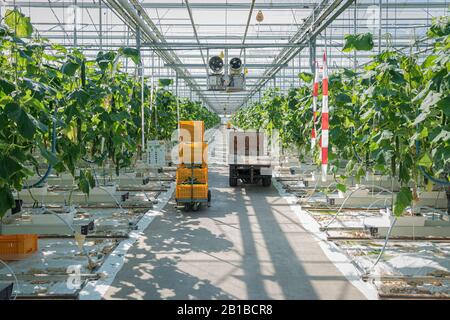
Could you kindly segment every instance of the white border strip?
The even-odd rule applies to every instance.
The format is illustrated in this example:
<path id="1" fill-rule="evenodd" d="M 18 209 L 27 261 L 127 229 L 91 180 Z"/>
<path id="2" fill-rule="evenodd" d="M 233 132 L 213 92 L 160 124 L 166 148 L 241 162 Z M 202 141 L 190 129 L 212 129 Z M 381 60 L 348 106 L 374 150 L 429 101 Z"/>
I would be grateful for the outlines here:
<path id="1" fill-rule="evenodd" d="M 342 253 L 340 248 L 335 243 L 328 241 L 325 232 L 320 231 L 320 226 L 317 221 L 301 208 L 301 206 L 297 204 L 297 197 L 285 191 L 280 183 L 273 178 L 273 184 L 278 191 L 281 197 L 287 201 L 292 211 L 295 213 L 303 227 L 312 234 L 315 240 L 316 240 L 327 257 L 338 269 L 345 277 L 347 280 L 363 293 L 366 298 L 370 300 L 378 300 L 378 290 L 372 284 L 362 281 L 360 273 L 345 254 Z"/>
<path id="2" fill-rule="evenodd" d="M 146 212 L 136 225 L 137 229 L 130 232 L 128 238 L 120 242 L 116 248 L 108 257 L 104 262 L 98 272 L 98 273 L 106 275 L 99 280 L 88 282 L 84 288 L 79 292 L 79 300 L 98 300 L 102 299 L 114 280 L 117 274 L 123 266 L 125 257 L 128 251 L 137 240 L 138 238 L 142 236 L 142 232 L 153 222 L 154 218 L 158 215 L 168 202 L 172 195 L 175 189 L 175 183 L 172 182 L 168 190 L 162 194 L 157 198 L 158 202 L 153 208 Z"/>

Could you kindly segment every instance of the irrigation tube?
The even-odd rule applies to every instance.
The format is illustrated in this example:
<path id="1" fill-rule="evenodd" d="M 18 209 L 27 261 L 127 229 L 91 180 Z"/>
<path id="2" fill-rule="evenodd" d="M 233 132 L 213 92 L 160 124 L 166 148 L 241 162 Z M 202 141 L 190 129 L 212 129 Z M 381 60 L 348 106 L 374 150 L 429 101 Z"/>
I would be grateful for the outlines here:
<path id="1" fill-rule="evenodd" d="M 118 200 L 117 199 L 110 191 L 105 188 L 99 185 L 98 180 L 98 178 L 94 168 L 92 168 L 94 175 L 95 178 L 97 182 L 97 187 L 102 190 L 106 192 L 106 193 L 112 197 L 112 198 L 116 203 L 119 208 L 123 211 L 125 211 Z"/>
<path id="2" fill-rule="evenodd" d="M 448 181 L 437 179 L 428 174 L 423 166 L 419 166 L 419 167 L 421 171 L 424 175 L 427 178 L 433 182 L 440 185 L 445 186 L 450 186 L 450 182 Z"/>
<path id="3" fill-rule="evenodd" d="M 20 292 L 20 285 L 17 277 L 15 273 L 9 265 L 2 260 L 0 258 L 0 263 L 4 265 L 9 271 L 13 276 L 15 280 L 16 284 L 17 288 L 18 287 L 14 296 L 14 299 L 12 300 L 16 300 L 18 293 L 17 295 L 17 291 Z"/>
<path id="4" fill-rule="evenodd" d="M 120 203 L 114 195 L 107 189 L 101 186 L 98 186 L 98 188 L 104 191 L 111 196 L 121 210 L 124 211 L 124 210 Z"/>
<path id="5" fill-rule="evenodd" d="M 369 206 L 366 210 L 366 214 L 372 207 L 372 206 L 381 201 L 384 201 L 384 205 L 385 207 L 388 200 L 387 198 L 385 199 L 380 198 L 382 199 L 377 199 L 369 205 Z"/>
<path id="6" fill-rule="evenodd" d="M 26 185 L 23 186 L 23 189 L 30 189 L 39 186 L 46 181 L 52 169 L 52 165 L 49 163 L 47 170 L 43 176 L 36 182 L 30 186 Z M 54 156 L 56 153 L 56 120 L 57 110 L 56 105 L 55 103 L 54 111 L 53 126 L 51 151 Z"/>
<path id="7" fill-rule="evenodd" d="M 368 269 L 367 274 L 369 274 L 378 263 L 383 255 L 390 237 L 392 230 L 397 220 L 397 218 L 395 215 L 394 218 L 391 224 L 387 234 L 385 240 L 383 247 L 381 251 L 373 265 Z"/>
<path id="8" fill-rule="evenodd" d="M 65 220 L 61 217 L 55 212 L 51 210 L 44 208 L 45 212 L 49 213 L 53 215 L 54 215 L 64 223 L 73 233 L 75 236 L 76 232 L 75 229 Z M 84 246 L 82 246 L 82 250 L 88 259 L 89 266 L 90 265 L 94 265 L 94 264 L 88 254 Z"/>
<path id="9" fill-rule="evenodd" d="M 141 190 L 144 195 L 147 199 L 147 200 L 151 202 L 152 201 L 149 197 L 145 191 L 144 186 L 145 185 L 142 185 L 142 189 Z M 132 176 L 125 172 L 123 174 L 131 178 L 133 178 Z M 161 186 L 161 180 L 159 179 L 159 183 Z M 159 177 L 158 173 L 157 175 L 158 179 Z"/>
<path id="10" fill-rule="evenodd" d="M 344 200 L 336 214 L 335 214 L 333 218 L 324 228 L 326 230 L 329 226 L 330 224 L 334 222 L 344 206 L 348 199 L 357 191 L 363 188 L 368 188 L 366 187 L 373 188 L 377 188 L 381 190 L 385 191 L 391 194 L 393 194 L 393 192 L 385 188 L 379 186 L 373 185 L 362 185 L 351 192 Z"/>

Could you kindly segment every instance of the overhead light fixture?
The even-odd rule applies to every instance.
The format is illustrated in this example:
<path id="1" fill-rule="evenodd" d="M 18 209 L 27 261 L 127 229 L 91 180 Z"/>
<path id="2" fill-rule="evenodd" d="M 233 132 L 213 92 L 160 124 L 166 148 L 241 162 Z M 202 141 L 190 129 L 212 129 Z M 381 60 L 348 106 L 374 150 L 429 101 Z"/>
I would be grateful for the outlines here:
<path id="1" fill-rule="evenodd" d="M 264 20 L 264 16 L 261 10 L 259 10 L 256 16 L 257 23 L 258 22 L 260 23 Z"/>

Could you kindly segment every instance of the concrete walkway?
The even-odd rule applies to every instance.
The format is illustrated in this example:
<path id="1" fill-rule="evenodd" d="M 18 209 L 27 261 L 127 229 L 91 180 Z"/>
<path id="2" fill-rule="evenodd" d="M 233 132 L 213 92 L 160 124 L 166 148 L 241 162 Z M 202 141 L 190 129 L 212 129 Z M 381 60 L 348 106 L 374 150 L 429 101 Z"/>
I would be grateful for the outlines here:
<path id="1" fill-rule="evenodd" d="M 155 219 L 142 236 L 128 252 L 124 265 L 105 295 L 105 299 L 364 299 L 363 295 L 349 282 L 327 258 L 312 237 L 299 223 L 286 201 L 281 198 L 274 187 L 251 186 L 231 188 L 228 185 L 228 170 L 224 165 L 210 168 L 209 182 L 212 193 L 212 206 L 197 212 L 177 212 L 174 208 L 174 201 L 169 202 L 161 214 Z"/>

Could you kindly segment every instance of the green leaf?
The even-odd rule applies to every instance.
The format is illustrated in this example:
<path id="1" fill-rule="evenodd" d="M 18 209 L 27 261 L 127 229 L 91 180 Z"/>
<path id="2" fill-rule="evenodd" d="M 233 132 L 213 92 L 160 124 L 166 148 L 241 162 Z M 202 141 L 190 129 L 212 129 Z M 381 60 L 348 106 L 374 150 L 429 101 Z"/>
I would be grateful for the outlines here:
<path id="1" fill-rule="evenodd" d="M 5 107 L 5 111 L 8 117 L 16 123 L 19 132 L 23 137 L 28 139 L 32 139 L 36 131 L 36 127 L 35 125 L 28 115 L 18 104 L 13 102 L 14 103 L 8 103 Z"/>
<path id="2" fill-rule="evenodd" d="M 7 35 L 8 33 L 7 27 L 6 29 L 4 26 L 0 25 L 0 37 L 3 37 Z"/>
<path id="3" fill-rule="evenodd" d="M 128 118 L 129 117 L 129 113 L 125 111 L 121 111 L 123 112 L 112 114 L 110 116 L 111 121 L 120 122 Z"/>
<path id="4" fill-rule="evenodd" d="M 350 52 L 354 50 L 361 51 L 368 51 L 373 49 L 374 45 L 373 41 L 373 37 L 371 33 L 363 33 L 365 34 L 360 34 L 350 35 L 352 34 L 345 35 L 345 44 L 342 50 L 342 51 L 346 52 Z"/>
<path id="5" fill-rule="evenodd" d="M 427 111 L 433 106 L 441 100 L 441 95 L 442 94 L 431 91 L 428 94 L 421 104 L 420 109 L 426 111 Z"/>
<path id="6" fill-rule="evenodd" d="M 354 123 L 347 117 L 345 117 L 344 123 L 344 127 L 347 128 L 349 128 L 354 127 Z"/>
<path id="7" fill-rule="evenodd" d="M 105 52 L 101 51 L 97 54 L 96 61 L 98 65 L 99 65 L 100 69 L 104 71 L 108 66 L 111 62 L 112 63 L 116 56 L 116 53 L 115 53 L 111 51 Z"/>
<path id="8" fill-rule="evenodd" d="M 90 188 L 94 188 L 96 184 L 95 185 L 95 180 L 91 170 L 87 170 L 89 171 L 86 171 L 86 176 L 89 183 Z"/>
<path id="9" fill-rule="evenodd" d="M 28 78 L 23 78 L 22 83 L 23 87 L 28 89 L 32 91 L 35 98 L 40 99 L 44 98 L 46 94 L 52 95 L 56 95 L 56 91 L 52 88 L 40 82 L 38 82 Z"/>
<path id="10" fill-rule="evenodd" d="M 338 94 L 337 94 L 336 98 L 336 102 L 345 103 L 350 103 L 352 102 L 351 97 L 344 93 L 340 93 Z"/>
<path id="11" fill-rule="evenodd" d="M 441 109 L 447 117 L 450 117 L 450 95 L 447 96 L 439 101 L 437 104 Z"/>
<path id="12" fill-rule="evenodd" d="M 80 66 L 78 63 L 72 61 L 68 61 L 64 63 L 61 69 L 61 70 L 65 75 L 70 76 L 74 76 L 76 72 Z"/>
<path id="13" fill-rule="evenodd" d="M 0 179 L 4 182 L 11 183 L 11 177 L 21 170 L 22 170 L 23 166 L 16 160 L 8 155 L 1 155 L 0 158 L 2 164 L 0 167 Z"/>
<path id="14" fill-rule="evenodd" d="M 437 17 L 433 18 L 432 23 L 432 25 L 426 34 L 430 37 L 441 37 L 450 34 L 450 17 L 446 16 L 441 16 L 443 17 Z"/>
<path id="15" fill-rule="evenodd" d="M 312 81 L 313 79 L 313 74 L 311 73 L 306 72 L 302 72 L 298 74 L 298 77 L 304 81 L 308 83 Z"/>
<path id="16" fill-rule="evenodd" d="M 22 38 L 29 38 L 33 32 L 33 28 L 30 21 L 30 17 L 25 17 L 22 13 L 16 10 L 7 9 L 5 15 L 4 20 L 7 26 L 14 32 L 17 37 Z"/>
<path id="17" fill-rule="evenodd" d="M 32 115 L 28 114 L 28 116 L 31 121 L 36 128 L 37 129 L 42 132 L 46 132 L 48 131 L 48 127 L 40 121 L 33 117 Z"/>
<path id="18" fill-rule="evenodd" d="M 429 169 L 430 168 L 432 167 L 433 163 L 428 153 L 425 153 L 418 162 L 418 165 L 422 166 Z"/>
<path id="19" fill-rule="evenodd" d="M 443 129 L 442 130 L 432 141 L 432 143 L 438 143 L 442 140 L 444 142 L 450 140 L 450 132 Z"/>
<path id="20" fill-rule="evenodd" d="M 424 111 L 420 113 L 415 119 L 413 124 L 414 126 L 424 121 L 428 116 L 430 112 L 428 112 Z"/>
<path id="21" fill-rule="evenodd" d="M 131 58 L 133 62 L 137 65 L 140 64 L 141 60 L 140 52 L 137 49 L 128 47 L 121 47 L 119 50 L 119 54 L 120 54 L 128 58 Z"/>
<path id="22" fill-rule="evenodd" d="M 76 178 L 78 182 L 78 186 L 81 191 L 89 196 L 90 189 L 95 187 L 95 181 L 93 176 L 91 170 L 80 170 L 80 176 Z"/>
<path id="23" fill-rule="evenodd" d="M 421 137 L 419 138 L 424 138 L 428 137 L 429 132 L 428 131 L 427 127 L 424 127 L 422 131 L 421 131 L 419 135 Z"/>
<path id="24" fill-rule="evenodd" d="M 15 88 L 14 84 L 6 80 L 2 79 L 0 79 L 0 87 L 3 92 L 7 95 L 11 94 L 15 89 Z"/>
<path id="25" fill-rule="evenodd" d="M 89 94 L 83 89 L 77 89 L 75 90 L 69 94 L 68 98 L 71 100 L 75 100 L 82 106 L 86 105 L 89 102 L 90 98 Z"/>
<path id="26" fill-rule="evenodd" d="M 340 184 L 340 183 L 336 185 L 336 188 L 340 191 L 344 193 L 346 192 L 346 186 L 344 184 Z"/>
<path id="27" fill-rule="evenodd" d="M 346 77 L 351 78 L 355 77 L 357 75 L 353 70 L 346 68 L 345 67 L 343 73 Z"/>
<path id="28" fill-rule="evenodd" d="M 172 84 L 173 82 L 173 80 L 171 79 L 159 79 L 158 82 L 160 87 L 166 87 Z"/>
<path id="29" fill-rule="evenodd" d="M 5 186 L 0 186 L 0 218 L 4 216 L 7 211 L 12 208 L 15 204 L 14 198 L 10 189 L 9 186 L 3 185 Z"/>
<path id="30" fill-rule="evenodd" d="M 412 195 L 410 188 L 406 187 L 402 187 L 396 197 L 395 203 L 394 204 L 394 208 L 393 212 L 395 216 L 400 217 L 403 213 L 406 208 L 411 204 L 413 198 Z"/>
<path id="31" fill-rule="evenodd" d="M 80 190 L 81 191 L 89 196 L 89 192 L 90 190 L 89 186 L 89 182 L 87 178 L 86 177 L 85 172 L 84 170 L 80 170 L 80 175 L 81 176 L 77 177 L 78 183 L 77 182 L 78 187 Z"/>
<path id="32" fill-rule="evenodd" d="M 77 141 L 77 130 L 76 123 L 75 125 L 72 121 L 66 128 L 65 130 L 64 130 L 69 140 L 76 144 Z"/>
<path id="33" fill-rule="evenodd" d="M 58 159 L 57 159 L 56 155 L 55 155 L 47 150 L 45 147 L 46 146 L 39 145 L 40 152 L 43 157 L 47 160 L 50 165 L 54 166 L 58 163 Z"/>
<path id="34" fill-rule="evenodd" d="M 422 62 L 422 67 L 425 68 L 429 68 L 435 65 L 435 64 L 434 60 L 435 61 L 437 57 L 436 55 L 430 55 L 426 58 L 425 59 L 423 63 Z"/>
<path id="35" fill-rule="evenodd" d="M 379 144 L 375 142 L 371 142 L 369 146 L 369 150 L 372 151 L 378 150 L 379 148 Z"/>

